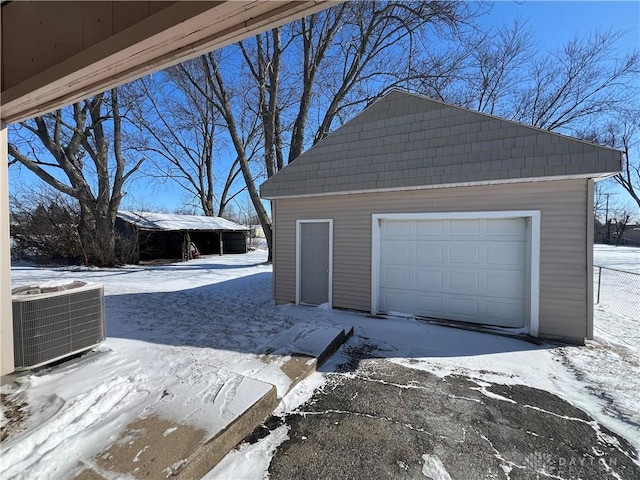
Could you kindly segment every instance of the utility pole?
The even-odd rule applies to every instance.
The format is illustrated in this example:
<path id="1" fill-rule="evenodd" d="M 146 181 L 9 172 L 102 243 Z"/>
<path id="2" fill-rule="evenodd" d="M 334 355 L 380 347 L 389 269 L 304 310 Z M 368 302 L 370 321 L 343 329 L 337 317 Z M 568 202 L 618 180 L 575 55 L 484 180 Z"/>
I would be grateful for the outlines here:
<path id="1" fill-rule="evenodd" d="M 609 242 L 610 236 L 610 226 L 608 216 L 609 203 L 609 199 L 610 193 L 605 193 L 606 201 L 605 217 L 606 233 L 606 238 L 605 243 L 607 244 L 611 243 Z"/>
<path id="2" fill-rule="evenodd" d="M 610 233 L 611 235 L 610 229 L 611 231 L 610 224 L 610 220 L 608 216 L 609 210 L 609 197 L 615 193 L 605 193 L 606 201 L 605 217 L 606 231 L 606 239 L 605 243 L 610 245 Z"/>

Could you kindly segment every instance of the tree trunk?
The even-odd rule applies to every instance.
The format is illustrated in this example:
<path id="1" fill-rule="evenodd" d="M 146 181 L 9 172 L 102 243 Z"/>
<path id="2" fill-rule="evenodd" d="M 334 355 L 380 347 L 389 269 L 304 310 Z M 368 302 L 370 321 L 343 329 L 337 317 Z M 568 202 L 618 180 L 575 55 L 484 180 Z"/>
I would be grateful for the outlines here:
<path id="1" fill-rule="evenodd" d="M 110 92 L 98 95 L 75 104 L 65 114 L 60 110 L 21 124 L 19 126 L 43 144 L 53 161 L 46 156 L 30 158 L 18 150 L 15 145 L 9 145 L 9 154 L 55 189 L 75 199 L 80 207 L 80 216 L 77 231 L 82 249 L 82 255 L 85 263 L 101 266 L 111 266 L 118 263 L 116 244 L 117 233 L 115 227 L 118 208 L 124 195 L 122 189 L 127 179 L 142 165 L 142 159 L 126 172 L 126 162 L 122 148 L 122 122 L 117 88 Z M 63 172 L 66 180 L 60 175 L 55 175 L 51 172 Z M 95 172 L 93 179 L 86 175 L 91 171 Z M 113 129 L 109 132 L 108 123 L 111 119 Z"/>
<path id="2" fill-rule="evenodd" d="M 251 171 L 246 153 L 245 145 L 240 134 L 231 105 L 224 81 L 221 76 L 217 68 L 217 64 L 211 53 L 201 58 L 201 63 L 207 75 L 207 80 L 210 84 L 211 88 L 219 103 L 218 107 L 225 120 L 235 149 L 242 174 L 245 181 L 250 198 L 255 209 L 264 232 L 267 239 L 268 251 L 268 262 L 272 262 L 272 250 L 271 239 L 272 231 L 270 219 L 262 202 Z"/>
<path id="3" fill-rule="evenodd" d="M 96 249 L 95 255 L 97 262 L 97 266 L 112 266 L 116 264 L 116 242 L 115 227 L 107 216 L 101 215 L 96 220 L 96 237 L 95 235 Z"/>

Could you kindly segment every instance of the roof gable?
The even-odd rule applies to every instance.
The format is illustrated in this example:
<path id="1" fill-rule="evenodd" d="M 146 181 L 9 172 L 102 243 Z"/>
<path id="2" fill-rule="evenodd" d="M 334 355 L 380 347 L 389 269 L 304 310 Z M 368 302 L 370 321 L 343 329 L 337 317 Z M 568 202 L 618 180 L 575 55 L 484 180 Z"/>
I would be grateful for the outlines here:
<path id="1" fill-rule="evenodd" d="M 454 184 L 496 183 L 544 179 L 581 178 L 596 178 L 610 175 L 621 170 L 622 155 L 619 151 L 510 121 L 397 90 L 393 90 L 303 154 L 260 187 L 264 198 L 317 195 L 373 190 L 430 188 Z"/>

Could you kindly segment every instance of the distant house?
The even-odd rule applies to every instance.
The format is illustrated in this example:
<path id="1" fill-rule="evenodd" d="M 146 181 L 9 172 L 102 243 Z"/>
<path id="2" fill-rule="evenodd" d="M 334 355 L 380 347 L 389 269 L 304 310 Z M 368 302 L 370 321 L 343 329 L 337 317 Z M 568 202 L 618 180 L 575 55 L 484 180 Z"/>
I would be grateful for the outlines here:
<path id="1" fill-rule="evenodd" d="M 508 328 L 512 331 L 582 343 L 593 335 L 592 261 L 594 181 L 620 172 L 622 152 L 419 96 L 393 90 L 297 158 L 261 186 L 261 196 L 272 201 L 274 236 L 274 295 L 277 303 L 291 302 L 366 311 L 373 315 L 398 312 L 424 317 Z"/>
<path id="2" fill-rule="evenodd" d="M 627 225 L 623 233 L 622 234 L 622 238 L 619 243 L 621 245 L 636 246 L 640 246 L 640 225 Z M 616 243 L 618 243 L 617 240 L 617 235 L 616 238 Z"/>
<path id="3" fill-rule="evenodd" d="M 608 225 L 601 222 L 596 219 L 594 222 L 594 242 L 597 243 L 628 246 L 640 246 L 640 225 L 636 224 L 627 224 L 624 228 L 624 230 L 620 236 L 618 229 L 620 226 L 610 220 Z"/>
<path id="4" fill-rule="evenodd" d="M 120 211 L 117 218 L 117 226 L 120 231 L 130 234 L 136 243 L 136 254 L 134 260 L 173 259 L 187 260 L 199 255 L 224 254 L 238 254 L 247 253 L 247 240 L 248 228 L 220 217 L 213 217 L 192 215 L 162 214 L 157 213 Z"/>

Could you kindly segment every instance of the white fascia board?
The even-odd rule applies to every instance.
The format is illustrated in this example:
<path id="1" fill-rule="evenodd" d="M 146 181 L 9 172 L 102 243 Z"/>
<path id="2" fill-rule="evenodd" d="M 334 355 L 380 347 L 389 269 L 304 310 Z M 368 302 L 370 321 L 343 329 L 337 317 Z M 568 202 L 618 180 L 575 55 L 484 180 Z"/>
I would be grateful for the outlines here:
<path id="1" fill-rule="evenodd" d="M 528 178 L 514 179 L 506 179 L 482 181 L 453 183 L 430 185 L 408 186 L 371 189 L 351 190 L 285 195 L 277 195 L 269 196 L 261 195 L 261 198 L 268 200 L 288 199 L 293 198 L 324 197 L 329 196 L 358 194 L 426 190 L 449 188 L 497 185 L 554 181 L 585 179 L 591 179 L 598 181 L 615 176 L 618 172 L 609 172 L 598 174 L 567 175 L 561 176 Z"/>

